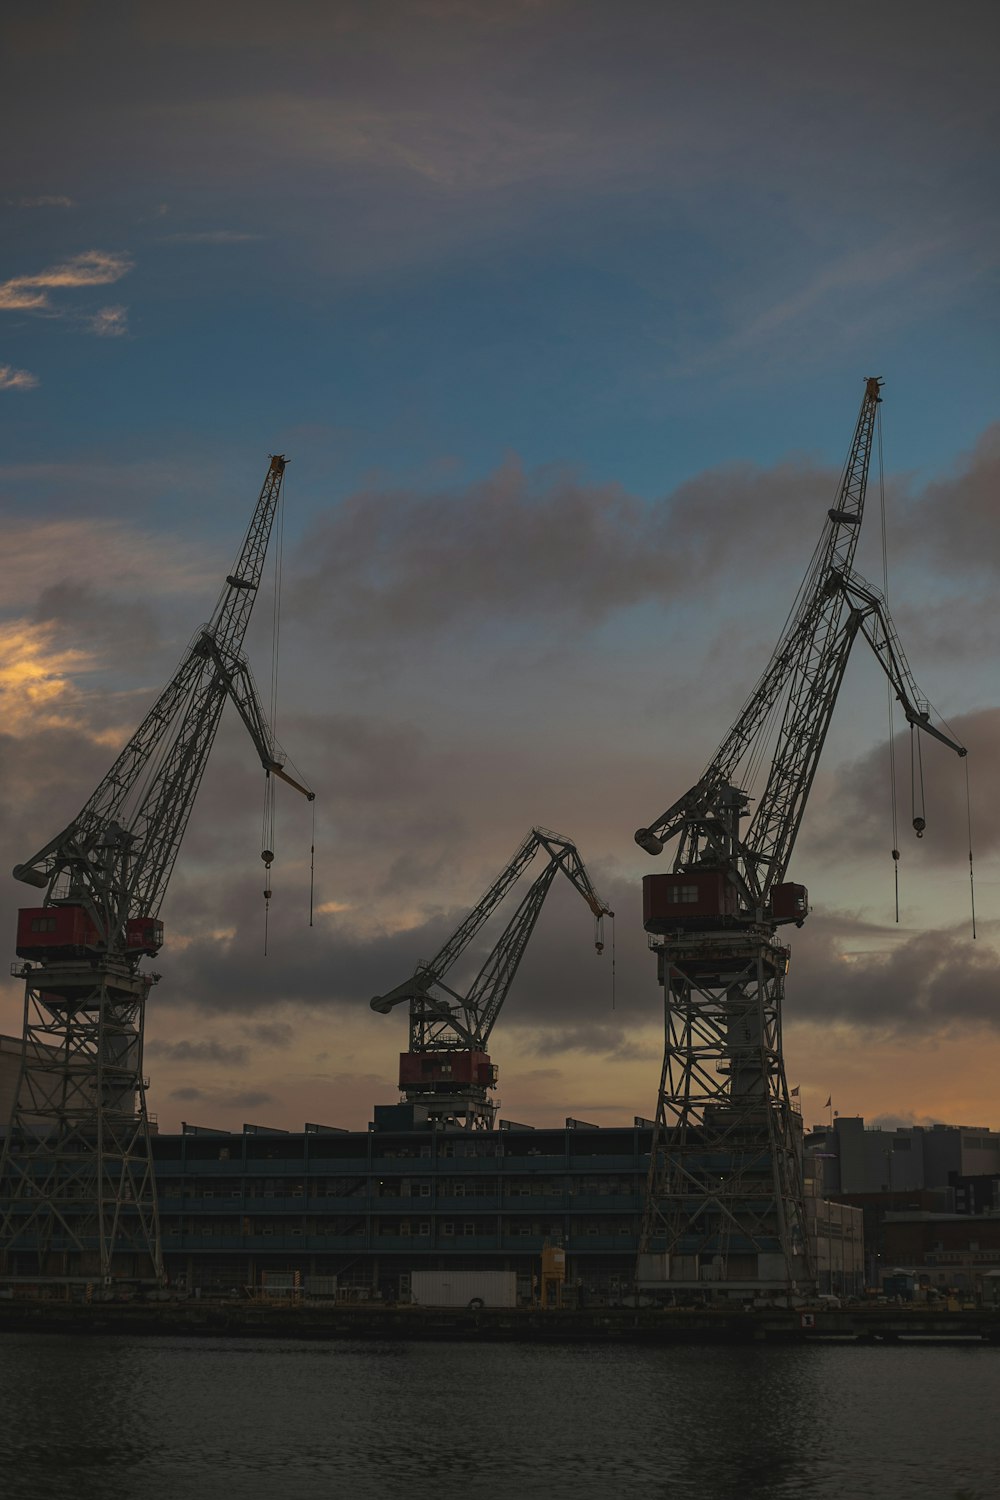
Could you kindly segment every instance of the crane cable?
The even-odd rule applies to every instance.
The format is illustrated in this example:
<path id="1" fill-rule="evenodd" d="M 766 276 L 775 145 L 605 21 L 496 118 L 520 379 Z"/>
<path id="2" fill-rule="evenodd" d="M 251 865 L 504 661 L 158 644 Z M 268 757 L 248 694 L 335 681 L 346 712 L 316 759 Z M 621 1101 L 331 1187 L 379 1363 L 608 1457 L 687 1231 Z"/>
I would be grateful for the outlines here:
<path id="1" fill-rule="evenodd" d="M 898 835 L 898 805 L 893 720 L 893 694 L 891 681 L 886 677 L 888 716 L 888 729 L 892 840 L 891 852 L 893 863 L 895 894 L 895 923 L 899 924 L 899 863 L 900 855 Z M 889 609 L 889 589 L 887 543 L 887 530 L 883 454 L 882 414 L 880 405 L 876 410 L 877 459 L 878 465 L 883 583 L 883 593 L 887 617 Z"/>
<path id="2" fill-rule="evenodd" d="M 280 635 L 281 591 L 283 551 L 284 492 L 282 487 L 278 497 L 276 517 L 276 535 L 272 621 L 272 638 L 269 713 L 269 723 L 272 746 L 276 740 L 277 720 L 278 672 Z M 261 858 L 265 865 L 265 887 L 263 892 L 265 904 L 264 957 L 268 950 L 268 924 L 270 901 L 272 896 L 270 873 L 274 857 L 275 829 L 275 779 L 266 771 L 262 819 Z"/>
<path id="3" fill-rule="evenodd" d="M 892 853 L 895 881 L 895 922 L 899 924 L 899 884 L 898 809 L 893 725 L 893 693 L 891 681 L 887 679 L 892 835 Z M 911 723 L 911 809 L 914 828 L 918 838 L 922 837 L 925 827 L 924 788 L 921 739 L 915 727 Z M 880 405 L 876 414 L 877 456 L 878 460 L 883 574 L 883 591 L 887 620 L 889 615 L 889 594 L 886 514 L 883 459 L 882 412 Z M 966 800 L 972 939 L 977 940 L 969 762 L 965 757 Z M 916 785 L 919 780 L 919 815 L 916 808 Z"/>
<path id="4" fill-rule="evenodd" d="M 972 935 L 973 941 L 977 938 L 973 863 L 970 778 L 969 774 L 968 757 L 965 761 L 966 784 L 967 822 L 969 845 L 968 855 L 969 863 L 970 895 L 971 907 Z"/>
<path id="5" fill-rule="evenodd" d="M 312 820 L 310 854 L 310 880 L 309 903 L 309 927 L 314 926 L 314 890 L 316 810 L 315 799 L 312 803 Z"/>
<path id="6" fill-rule="evenodd" d="M 915 725 L 911 723 L 911 805 L 913 826 L 918 838 L 922 838 L 926 826 L 924 778 L 922 759 L 922 741 Z"/>

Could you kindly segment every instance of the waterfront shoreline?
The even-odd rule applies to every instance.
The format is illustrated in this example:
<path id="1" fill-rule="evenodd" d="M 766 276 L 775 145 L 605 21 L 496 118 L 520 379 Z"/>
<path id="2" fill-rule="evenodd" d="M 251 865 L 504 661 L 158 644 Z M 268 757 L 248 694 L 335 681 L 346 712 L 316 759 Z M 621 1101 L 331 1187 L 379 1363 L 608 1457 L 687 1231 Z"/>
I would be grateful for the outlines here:
<path id="1" fill-rule="evenodd" d="M 0 1332 L 27 1332 L 87 1336 L 188 1336 L 328 1340 L 571 1343 L 586 1342 L 744 1344 L 776 1343 L 941 1344 L 1000 1346 L 1000 1313 L 993 1309 L 933 1310 L 878 1306 L 838 1309 L 638 1309 L 438 1308 L 341 1303 L 327 1306 L 304 1303 L 269 1304 L 203 1300 L 167 1303 L 73 1303 L 25 1300 L 0 1304 Z"/>

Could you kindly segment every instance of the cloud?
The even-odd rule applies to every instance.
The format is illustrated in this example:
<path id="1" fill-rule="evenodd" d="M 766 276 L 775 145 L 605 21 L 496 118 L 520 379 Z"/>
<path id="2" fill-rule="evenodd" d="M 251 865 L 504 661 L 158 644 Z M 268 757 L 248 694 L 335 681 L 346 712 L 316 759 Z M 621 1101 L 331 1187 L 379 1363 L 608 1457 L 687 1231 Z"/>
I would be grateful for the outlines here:
<path id="1" fill-rule="evenodd" d="M 0 366 L 0 390 L 7 389 L 15 389 L 26 390 L 36 388 L 39 384 L 39 378 L 31 373 L 6 364 Z"/>
<path id="2" fill-rule="evenodd" d="M 224 1109 L 237 1108 L 255 1108 L 261 1105 L 274 1102 L 274 1096 L 267 1091 L 256 1089 L 234 1090 L 230 1088 L 208 1089 L 187 1085 L 175 1089 L 170 1092 L 169 1097 L 180 1102 L 204 1102 Z"/>
<path id="3" fill-rule="evenodd" d="M 0 310 L 12 310 L 51 311 L 54 307 L 48 294 L 50 290 L 105 285 L 117 282 L 133 268 L 133 262 L 126 254 L 95 250 L 80 253 L 39 273 L 12 278 L 0 284 Z"/>
<path id="4" fill-rule="evenodd" d="M 151 1039 L 146 1045 L 146 1053 L 169 1062 L 206 1063 L 240 1066 L 247 1061 L 249 1050 L 246 1046 L 224 1044 L 213 1037 L 195 1041 L 183 1039 L 175 1042 Z"/>
<path id="5" fill-rule="evenodd" d="M 95 664 L 92 652 L 76 647 L 58 647 L 55 642 L 55 630 L 49 625 L 16 619 L 0 622 L 0 718 L 5 734 L 16 737 L 37 733 L 41 729 L 75 727 L 79 721 L 77 706 L 80 695 L 76 680 L 81 674 L 93 670 Z"/>
<path id="6" fill-rule="evenodd" d="M 273 1049 L 285 1049 L 290 1047 L 297 1034 L 295 1027 L 288 1023 L 274 1022 L 261 1022 L 247 1025 L 243 1028 L 244 1032 L 256 1042 Z"/>
<path id="7" fill-rule="evenodd" d="M 296 558 L 298 581 L 290 611 L 328 620 L 353 640 L 424 636 L 449 629 L 459 619 L 471 624 L 503 616 L 515 631 L 524 617 L 596 624 L 614 610 L 690 593 L 724 571 L 746 546 L 741 522 L 766 502 L 774 527 L 768 563 L 777 568 L 791 553 L 807 558 L 805 517 L 815 520 L 821 501 L 835 494 L 835 474 L 794 460 L 767 469 L 744 463 L 716 469 L 682 485 L 654 505 L 645 504 L 616 485 L 590 485 L 569 472 L 527 474 L 514 459 L 486 479 L 449 492 L 367 491 L 353 496 L 309 531 Z"/>
<path id="8" fill-rule="evenodd" d="M 877 941 L 865 950 L 844 939 L 838 915 L 814 916 L 795 943 L 785 1019 L 846 1023 L 879 1036 L 948 1035 L 966 1028 L 983 1026 L 1000 1029 L 1000 956 L 987 940 L 972 941 L 969 925 L 910 934 L 889 942 L 881 941 L 881 929 L 872 929 Z M 863 924 L 853 922 L 853 932 L 863 931 Z"/>
<path id="9" fill-rule="evenodd" d="M 575 1051 L 591 1054 L 610 1062 L 655 1061 L 663 1054 L 661 1049 L 630 1036 L 630 1029 L 623 1024 L 590 1022 L 581 1024 L 531 1030 L 520 1028 L 517 1040 L 519 1048 L 541 1057 L 557 1055 Z"/>
<path id="10" fill-rule="evenodd" d="M 160 237 L 166 242 L 197 244 L 226 244 L 258 241 L 263 238 L 262 234 L 227 230 L 180 232 Z"/>
<path id="11" fill-rule="evenodd" d="M 88 318 L 87 323 L 89 330 L 99 337 L 118 337 L 128 333 L 127 319 L 127 307 L 120 305 L 102 308 Z"/>
<path id="12" fill-rule="evenodd" d="M 970 839 L 965 777 L 968 769 L 972 800 L 972 843 L 978 856 L 990 855 L 1000 849 L 1000 805 L 992 790 L 1000 757 L 1000 706 L 953 717 L 948 726 L 953 736 L 968 748 L 968 763 L 958 759 L 953 751 L 925 736 L 920 736 L 926 829 L 920 853 L 923 860 L 946 862 L 967 857 Z M 835 769 L 831 792 L 810 822 L 809 843 L 818 853 L 848 858 L 886 850 L 889 828 L 890 761 L 888 743 L 884 740 L 858 759 Z M 900 835 L 910 837 L 911 779 L 911 735 L 905 730 L 895 740 L 896 777 L 902 811 Z"/>
<path id="13" fill-rule="evenodd" d="M 928 484 L 912 505 L 906 530 L 907 549 L 929 560 L 936 569 L 941 568 L 957 576 L 967 588 L 970 574 L 983 573 L 994 576 L 1000 569 L 1000 505 L 996 502 L 1000 489 L 1000 422 L 995 422 L 982 433 L 971 452 L 963 457 L 951 474 Z"/>
<path id="14" fill-rule="evenodd" d="M 132 591 L 143 600 L 204 590 L 216 582 L 196 544 L 174 537 L 164 538 L 130 523 L 95 516 L 96 504 L 87 503 L 87 517 L 72 515 L 59 519 L 35 519 L 39 509 L 51 507 L 51 489 L 65 482 L 94 499 L 113 485 L 136 491 L 137 475 L 103 466 L 70 465 L 64 470 L 56 466 L 50 483 L 43 472 L 33 493 L 32 515 L 9 518 L 5 525 L 4 553 L 7 570 L 3 600 L 8 609 L 28 609 L 45 618 L 58 619 L 76 614 L 80 627 L 95 627 L 101 607 L 111 616 L 117 602 Z M 13 467 L 0 473 L 0 485 L 13 494 L 24 493 L 33 476 Z"/>
<path id="15" fill-rule="evenodd" d="M 10 205 L 22 208 L 57 207 L 66 209 L 76 206 L 75 200 L 65 195 L 40 195 L 32 197 L 23 197 L 7 200 Z"/>

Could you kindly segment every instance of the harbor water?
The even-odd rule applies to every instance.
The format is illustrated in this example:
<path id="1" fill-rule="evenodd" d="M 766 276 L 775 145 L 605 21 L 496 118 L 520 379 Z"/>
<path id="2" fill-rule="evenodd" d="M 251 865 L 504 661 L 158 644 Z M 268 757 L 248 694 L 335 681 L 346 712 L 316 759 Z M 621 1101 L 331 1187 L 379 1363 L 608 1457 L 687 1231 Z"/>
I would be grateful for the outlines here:
<path id="1" fill-rule="evenodd" d="M 951 1500 L 963 1493 L 991 1500 L 1000 1493 L 1000 1349 L 987 1347 L 872 1346 L 706 1347 L 564 1346 L 279 1341 L 246 1339 L 94 1337 L 0 1334 L 0 1492 L 6 1500 L 342 1500 L 517 1500 L 523 1496 L 591 1500 Z"/>

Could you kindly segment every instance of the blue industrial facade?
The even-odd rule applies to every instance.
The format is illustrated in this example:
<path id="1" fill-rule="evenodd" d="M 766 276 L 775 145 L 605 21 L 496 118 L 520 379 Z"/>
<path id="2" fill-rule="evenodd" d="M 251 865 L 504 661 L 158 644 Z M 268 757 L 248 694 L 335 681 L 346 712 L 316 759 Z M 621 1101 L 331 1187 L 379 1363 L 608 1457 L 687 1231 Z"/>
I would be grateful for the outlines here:
<path id="1" fill-rule="evenodd" d="M 172 1279 L 209 1290 L 259 1283 L 264 1272 L 336 1275 L 341 1285 L 372 1289 L 386 1296 L 405 1295 L 411 1270 L 489 1268 L 515 1271 L 528 1291 L 546 1241 L 566 1248 L 568 1282 L 611 1297 L 632 1283 L 652 1135 L 647 1121 L 627 1128 L 595 1128 L 568 1121 L 564 1129 L 502 1128 L 492 1132 L 420 1129 L 349 1132 L 311 1127 L 289 1134 L 249 1126 L 237 1135 L 186 1127 L 181 1134 L 155 1136 L 153 1145 L 165 1264 Z"/>

